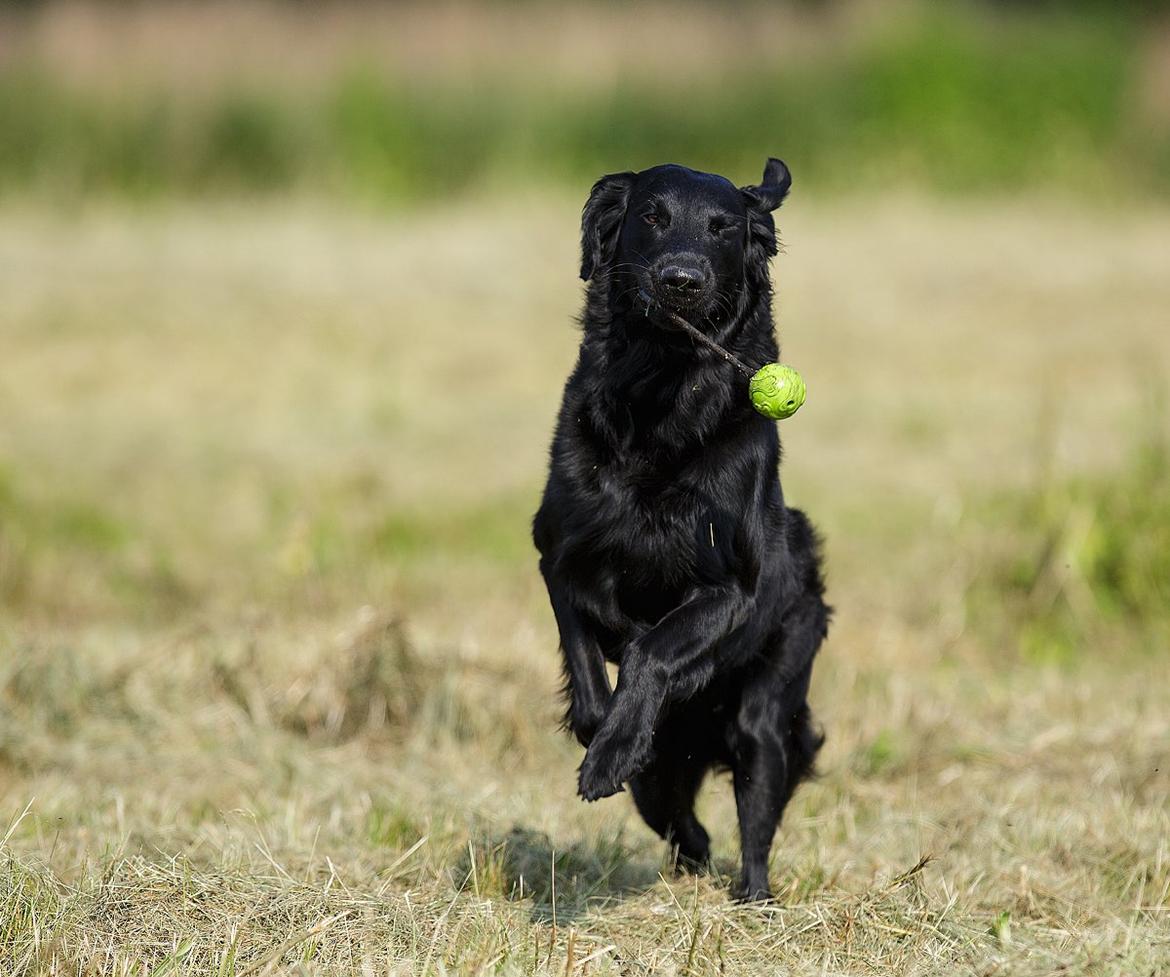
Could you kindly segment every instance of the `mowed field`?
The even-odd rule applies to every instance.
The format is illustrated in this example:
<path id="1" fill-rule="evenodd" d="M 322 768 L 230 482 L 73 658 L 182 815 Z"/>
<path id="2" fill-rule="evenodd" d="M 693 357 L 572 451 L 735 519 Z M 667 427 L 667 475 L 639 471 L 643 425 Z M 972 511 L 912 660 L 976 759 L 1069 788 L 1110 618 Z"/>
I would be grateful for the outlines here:
<path id="1" fill-rule="evenodd" d="M 1049 658 L 1022 650 L 993 585 L 1013 503 L 1082 476 L 1107 482 L 1125 468 L 1142 431 L 1167 425 L 1157 401 L 1170 373 L 1170 211 L 1100 212 L 1052 202 L 809 201 L 797 194 L 779 215 L 785 251 L 774 264 L 783 357 L 806 375 L 810 400 L 782 429 L 785 491 L 825 532 L 835 623 L 814 675 L 813 704 L 828 734 L 819 778 L 796 794 L 772 854 L 773 905 L 742 908 L 726 898 L 738 855 L 730 784 L 711 780 L 700 803 L 718 857 L 714 876 L 677 878 L 625 795 L 587 806 L 573 795 L 580 749 L 559 730 L 557 641 L 528 536 L 559 392 L 577 347 L 576 198 L 506 199 L 379 216 L 306 203 L 86 209 L 78 215 L 6 205 L 0 221 L 0 966 L 3 974 L 643 974 L 1170 975 L 1170 685 L 1165 651 L 1101 640 Z"/>

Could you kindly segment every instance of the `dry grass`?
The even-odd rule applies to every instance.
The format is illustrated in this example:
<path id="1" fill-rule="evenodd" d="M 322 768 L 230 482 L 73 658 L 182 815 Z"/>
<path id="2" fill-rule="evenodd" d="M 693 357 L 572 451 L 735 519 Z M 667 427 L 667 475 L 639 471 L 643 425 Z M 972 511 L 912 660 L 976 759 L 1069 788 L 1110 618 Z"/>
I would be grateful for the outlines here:
<path id="1" fill-rule="evenodd" d="M 773 855 L 774 907 L 732 906 L 723 888 L 735 864 L 734 813 L 727 785 L 711 785 L 701 802 L 720 860 L 716 878 L 663 878 L 664 854 L 623 797 L 586 807 L 571 794 L 579 749 L 557 733 L 555 636 L 525 536 L 561 380 L 573 357 L 575 201 L 552 198 L 386 218 L 297 210 L 42 213 L 7 209 L 0 234 L 0 696 L 0 972 L 18 974 L 1117 974 L 1170 974 L 1170 698 L 1163 661 L 1114 644 L 1088 647 L 1060 666 L 1030 663 L 971 616 L 990 495 L 1122 464 L 1154 381 L 1167 375 L 1170 216 L 895 200 L 847 208 L 796 199 L 784 210 L 779 305 L 786 356 L 809 378 L 810 404 L 784 427 L 786 489 L 827 531 L 837 624 L 816 676 L 814 700 L 829 733 L 821 778 L 796 797 Z"/>

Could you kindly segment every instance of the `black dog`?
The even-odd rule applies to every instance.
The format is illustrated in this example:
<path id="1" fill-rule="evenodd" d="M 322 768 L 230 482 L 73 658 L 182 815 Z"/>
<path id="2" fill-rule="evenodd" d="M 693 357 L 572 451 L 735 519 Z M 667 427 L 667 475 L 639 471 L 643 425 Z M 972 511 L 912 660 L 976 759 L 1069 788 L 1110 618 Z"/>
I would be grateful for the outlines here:
<path id="1" fill-rule="evenodd" d="M 683 867 L 706 863 L 710 839 L 693 812 L 695 795 L 708 769 L 727 766 L 733 773 L 743 857 L 742 898 L 767 898 L 767 860 L 778 821 L 796 785 L 809 774 L 821 742 L 806 701 L 814 655 L 826 634 L 828 621 L 816 537 L 803 512 L 785 506 L 778 475 L 780 451 L 776 425 L 753 411 L 736 368 L 687 337 L 662 310 L 682 315 L 750 365 L 777 360 L 768 261 L 778 251 L 772 216 L 791 186 L 789 171 L 779 160 L 769 159 L 762 184 L 738 189 L 725 178 L 673 165 L 606 176 L 596 183 L 583 212 L 581 277 L 588 282 L 579 360 L 567 384 L 552 446 L 549 480 L 534 525 L 534 537 L 562 642 L 568 701 L 566 723 L 588 750 L 579 772 L 579 794 L 590 801 L 616 793 L 628 780 L 639 812 L 654 830 L 675 845 Z M 612 696 L 605 660 L 621 666 Z"/>

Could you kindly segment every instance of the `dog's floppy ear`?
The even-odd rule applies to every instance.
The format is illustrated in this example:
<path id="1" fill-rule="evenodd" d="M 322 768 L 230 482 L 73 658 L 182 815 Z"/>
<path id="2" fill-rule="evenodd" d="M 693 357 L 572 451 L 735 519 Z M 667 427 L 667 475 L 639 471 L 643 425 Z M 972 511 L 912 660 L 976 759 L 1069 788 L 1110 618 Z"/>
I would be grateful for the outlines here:
<path id="1" fill-rule="evenodd" d="M 580 277 L 587 281 L 614 256 L 619 232 L 625 215 L 629 194 L 636 176 L 631 171 L 604 176 L 595 183 L 582 212 L 582 252 Z"/>
<path id="2" fill-rule="evenodd" d="M 749 207 L 765 212 L 770 212 L 779 208 L 791 189 L 792 179 L 790 171 L 782 161 L 776 158 L 769 158 L 765 167 L 762 181 L 759 185 L 742 187 L 741 191 L 745 197 Z"/>
<path id="3" fill-rule="evenodd" d="M 768 262 L 778 251 L 774 222 L 771 212 L 779 207 L 788 193 L 793 179 L 787 167 L 780 159 L 768 158 L 761 185 L 741 187 L 748 214 L 748 225 L 745 252 L 745 278 L 750 286 L 761 293 L 771 289 Z"/>

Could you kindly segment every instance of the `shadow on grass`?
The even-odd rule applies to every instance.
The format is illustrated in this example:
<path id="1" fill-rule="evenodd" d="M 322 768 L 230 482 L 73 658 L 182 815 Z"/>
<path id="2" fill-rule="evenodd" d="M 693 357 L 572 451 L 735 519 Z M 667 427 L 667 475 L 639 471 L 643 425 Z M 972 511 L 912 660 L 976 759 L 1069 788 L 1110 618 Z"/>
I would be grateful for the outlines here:
<path id="1" fill-rule="evenodd" d="M 523 826 L 515 826 L 505 835 L 485 838 L 471 845 L 461 867 L 466 873 L 466 886 L 485 896 L 496 895 L 511 900 L 531 900 L 533 922 L 574 922 L 591 906 L 645 891 L 655 885 L 661 876 L 671 874 L 664 847 L 660 859 L 652 860 L 634 851 L 620 836 L 598 837 L 562 848 L 555 846 L 547 835 Z"/>
<path id="2" fill-rule="evenodd" d="M 468 887 L 485 896 L 492 894 L 511 900 L 532 900 L 532 921 L 544 923 L 573 923 L 589 910 L 609 902 L 648 891 L 664 879 L 678 878 L 664 842 L 647 849 L 630 847 L 621 836 L 600 836 L 562 848 L 555 846 L 547 834 L 516 825 L 506 835 L 482 839 L 478 845 L 473 843 L 462 865 Z M 734 866 L 719 860 L 705 873 L 717 884 L 726 884 Z"/>

